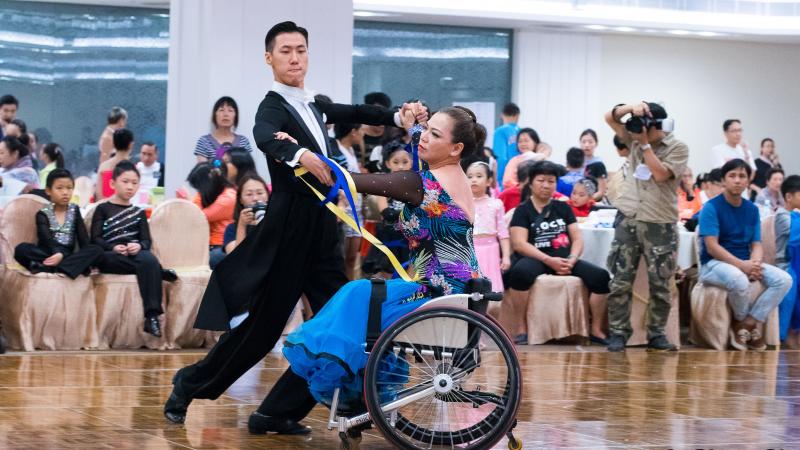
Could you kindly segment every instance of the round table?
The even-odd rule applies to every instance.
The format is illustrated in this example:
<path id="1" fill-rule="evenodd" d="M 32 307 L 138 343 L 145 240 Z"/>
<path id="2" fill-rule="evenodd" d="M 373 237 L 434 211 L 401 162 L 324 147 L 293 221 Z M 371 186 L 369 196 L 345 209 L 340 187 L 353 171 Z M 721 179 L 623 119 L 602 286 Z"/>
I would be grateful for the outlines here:
<path id="1" fill-rule="evenodd" d="M 608 228 L 596 227 L 586 224 L 581 224 L 580 227 L 584 242 L 584 247 L 581 259 L 591 263 L 605 268 L 607 259 L 610 252 L 615 232 L 613 228 Z M 677 257 L 677 265 L 682 269 L 686 269 L 697 263 L 696 254 L 694 248 L 694 244 L 696 237 L 696 233 L 687 231 L 683 227 L 679 227 L 679 241 Z"/>

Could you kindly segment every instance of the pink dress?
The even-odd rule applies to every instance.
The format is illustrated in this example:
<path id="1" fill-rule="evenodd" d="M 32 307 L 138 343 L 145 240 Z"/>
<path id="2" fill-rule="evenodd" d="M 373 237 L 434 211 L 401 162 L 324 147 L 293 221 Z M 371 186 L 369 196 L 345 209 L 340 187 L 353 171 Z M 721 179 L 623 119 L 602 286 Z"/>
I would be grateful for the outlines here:
<path id="1" fill-rule="evenodd" d="M 475 200 L 474 242 L 475 250 L 481 272 L 492 281 L 492 290 L 496 292 L 503 292 L 504 289 L 500 267 L 501 261 L 501 252 L 499 240 L 509 238 L 509 232 L 504 219 L 505 210 L 502 201 L 485 196 Z"/>

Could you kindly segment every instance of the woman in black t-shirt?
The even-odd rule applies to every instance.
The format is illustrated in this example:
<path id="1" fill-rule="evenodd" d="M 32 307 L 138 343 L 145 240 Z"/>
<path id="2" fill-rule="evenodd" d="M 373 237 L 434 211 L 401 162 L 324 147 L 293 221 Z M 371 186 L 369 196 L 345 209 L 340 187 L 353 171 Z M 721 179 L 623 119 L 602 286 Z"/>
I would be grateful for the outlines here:
<path id="1" fill-rule="evenodd" d="M 605 339 L 604 322 L 606 315 L 606 298 L 609 291 L 610 275 L 605 269 L 579 259 L 583 249 L 582 235 L 572 209 L 564 202 L 551 200 L 556 186 L 559 169 L 554 163 L 544 161 L 533 166 L 529 177 L 532 196 L 517 207 L 510 224 L 511 243 L 515 252 L 512 261 L 512 267 L 506 275 L 506 284 L 510 286 L 511 300 L 515 305 L 527 305 L 528 292 L 539 275 L 545 274 L 563 276 L 570 275 L 579 277 L 590 291 L 591 331 L 592 340 L 599 343 Z M 528 339 L 523 329 L 515 340 L 519 342 Z"/>

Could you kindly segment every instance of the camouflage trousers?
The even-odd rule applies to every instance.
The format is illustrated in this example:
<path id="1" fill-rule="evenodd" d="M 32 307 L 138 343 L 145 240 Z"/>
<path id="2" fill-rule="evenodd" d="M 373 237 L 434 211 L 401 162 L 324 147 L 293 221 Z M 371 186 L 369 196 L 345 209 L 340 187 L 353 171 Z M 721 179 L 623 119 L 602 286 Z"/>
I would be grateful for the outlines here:
<path id="1" fill-rule="evenodd" d="M 665 334 L 665 328 L 671 307 L 670 298 L 670 283 L 676 270 L 676 253 L 678 242 L 676 224 L 648 223 L 624 217 L 620 213 L 615 230 L 615 236 L 607 263 L 608 268 L 613 276 L 610 286 L 611 291 L 608 298 L 608 308 L 609 326 L 611 334 L 619 334 L 629 338 L 632 333 L 630 318 L 632 302 L 633 286 L 640 259 L 644 255 L 648 276 L 650 297 L 648 307 L 647 325 L 648 340 Z"/>

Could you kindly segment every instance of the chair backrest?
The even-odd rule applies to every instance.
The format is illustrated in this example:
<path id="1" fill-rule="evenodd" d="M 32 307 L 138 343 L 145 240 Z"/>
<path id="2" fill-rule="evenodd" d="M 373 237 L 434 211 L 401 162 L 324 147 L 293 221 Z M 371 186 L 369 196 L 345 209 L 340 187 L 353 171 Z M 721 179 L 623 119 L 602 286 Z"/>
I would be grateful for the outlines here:
<path id="1" fill-rule="evenodd" d="M 180 199 L 173 199 L 160 204 L 153 212 L 150 219 L 150 229 L 153 242 L 153 251 L 164 268 L 192 268 L 207 267 L 209 263 L 209 250 L 208 245 L 209 227 L 207 219 L 201 210 L 194 203 Z"/>
<path id="2" fill-rule="evenodd" d="M 776 246 L 775 223 L 775 216 L 774 214 L 764 218 L 761 222 L 761 238 L 763 253 L 763 262 L 770 264 L 774 264 L 776 259 L 776 253 L 777 251 Z"/>
<path id="3" fill-rule="evenodd" d="M 18 245 L 25 242 L 35 243 L 37 239 L 36 232 L 36 213 L 46 205 L 48 201 L 41 197 L 36 195 L 24 194 L 10 201 L 3 210 L 2 218 L 0 218 L 0 252 L 2 252 L 2 261 L 7 262 L 13 261 L 14 248 Z"/>
<path id="4" fill-rule="evenodd" d="M 78 197 L 78 204 L 81 208 L 85 208 L 90 203 L 91 197 L 94 193 L 94 184 L 91 179 L 85 176 L 82 176 L 75 179 L 75 184 L 74 195 Z"/>
<path id="5" fill-rule="evenodd" d="M 102 202 L 91 203 L 86 206 L 83 212 L 83 218 L 87 229 L 91 234 L 91 224 L 94 212 L 99 204 L 106 200 L 100 201 Z"/>

